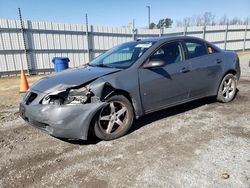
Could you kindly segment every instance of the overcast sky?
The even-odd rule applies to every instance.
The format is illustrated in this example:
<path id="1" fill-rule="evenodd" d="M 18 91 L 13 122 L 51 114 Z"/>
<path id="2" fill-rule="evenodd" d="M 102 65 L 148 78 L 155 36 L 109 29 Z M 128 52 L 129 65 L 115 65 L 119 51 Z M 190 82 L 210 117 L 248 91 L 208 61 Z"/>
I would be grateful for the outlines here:
<path id="1" fill-rule="evenodd" d="M 230 18 L 237 16 L 238 17 L 243 19 L 249 16 L 250 18 L 250 0 L 0 0 L 0 18 L 18 19 L 18 7 L 20 7 L 23 15 L 23 19 L 27 20 L 59 22 L 66 23 L 84 23 L 84 14 L 88 12 L 89 23 L 93 25 L 122 26 L 125 26 L 135 18 L 136 23 L 136 27 L 145 27 L 148 23 L 147 10 L 146 6 L 151 5 L 151 20 L 156 23 L 160 18 L 170 17 L 176 24 L 176 21 L 181 20 L 185 17 L 189 16 L 202 14 L 207 11 L 215 14 L 217 19 L 225 14 Z"/>

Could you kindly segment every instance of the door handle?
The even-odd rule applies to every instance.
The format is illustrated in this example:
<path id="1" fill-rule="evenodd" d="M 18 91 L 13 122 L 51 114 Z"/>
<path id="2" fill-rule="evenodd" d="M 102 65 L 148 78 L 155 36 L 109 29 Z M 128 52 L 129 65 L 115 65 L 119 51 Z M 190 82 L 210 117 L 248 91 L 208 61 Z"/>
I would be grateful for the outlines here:
<path id="1" fill-rule="evenodd" d="M 219 63 L 217 64 L 222 63 L 222 60 L 220 59 L 216 59 L 216 63 Z"/>
<path id="2" fill-rule="evenodd" d="M 187 68 L 185 67 L 180 70 L 181 73 L 186 73 L 191 71 Z"/>

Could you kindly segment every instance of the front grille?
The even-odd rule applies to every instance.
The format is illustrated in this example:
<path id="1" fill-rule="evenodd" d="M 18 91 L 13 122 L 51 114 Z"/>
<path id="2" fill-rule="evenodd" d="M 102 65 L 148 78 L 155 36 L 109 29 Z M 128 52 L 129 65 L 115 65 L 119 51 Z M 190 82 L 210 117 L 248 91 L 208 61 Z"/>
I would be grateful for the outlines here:
<path id="1" fill-rule="evenodd" d="M 29 92 L 25 100 L 25 104 L 28 105 L 33 101 L 34 101 L 37 96 L 37 94 L 33 92 Z"/>

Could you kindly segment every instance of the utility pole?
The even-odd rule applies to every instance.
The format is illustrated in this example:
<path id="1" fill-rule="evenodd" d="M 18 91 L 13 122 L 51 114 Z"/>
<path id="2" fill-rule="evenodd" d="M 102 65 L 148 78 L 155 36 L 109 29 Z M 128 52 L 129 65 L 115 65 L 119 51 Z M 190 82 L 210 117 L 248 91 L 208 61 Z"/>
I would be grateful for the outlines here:
<path id="1" fill-rule="evenodd" d="M 132 26 L 133 32 L 135 29 L 135 19 L 133 19 Z"/>
<path id="2" fill-rule="evenodd" d="M 150 28 L 150 6 L 146 6 L 147 9 L 148 7 L 148 28 Z"/>
<path id="3" fill-rule="evenodd" d="M 22 17 L 21 10 L 22 9 L 18 8 L 19 17 L 21 29 L 23 41 L 24 49 L 24 51 L 27 63 L 27 74 L 30 75 L 29 64 L 28 52 L 25 37 L 26 39 L 25 35 L 25 31 L 24 29 Z M 23 63 L 22 65 L 22 70 L 23 68 Z"/>
<path id="4" fill-rule="evenodd" d="M 135 19 L 133 19 L 132 26 L 132 39 L 135 40 L 136 40 L 137 29 L 136 31 L 135 26 Z"/>

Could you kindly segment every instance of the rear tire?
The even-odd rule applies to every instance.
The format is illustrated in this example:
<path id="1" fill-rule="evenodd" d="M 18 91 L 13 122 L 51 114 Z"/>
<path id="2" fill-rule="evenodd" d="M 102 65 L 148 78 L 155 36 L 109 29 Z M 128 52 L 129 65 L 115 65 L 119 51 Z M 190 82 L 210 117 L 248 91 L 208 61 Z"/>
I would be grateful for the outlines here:
<path id="1" fill-rule="evenodd" d="M 217 97 L 217 101 L 224 103 L 226 103 L 232 101 L 235 97 L 237 89 L 237 78 L 233 74 L 229 73 L 222 79 L 218 92 Z"/>
<path id="2" fill-rule="evenodd" d="M 134 117 L 133 109 L 131 104 L 129 100 L 125 97 L 122 95 L 115 95 L 110 97 L 107 101 L 108 105 L 102 108 L 96 115 L 93 122 L 95 136 L 103 140 L 112 140 L 120 137 L 126 134 L 132 125 Z"/>

